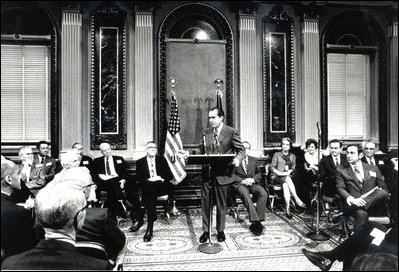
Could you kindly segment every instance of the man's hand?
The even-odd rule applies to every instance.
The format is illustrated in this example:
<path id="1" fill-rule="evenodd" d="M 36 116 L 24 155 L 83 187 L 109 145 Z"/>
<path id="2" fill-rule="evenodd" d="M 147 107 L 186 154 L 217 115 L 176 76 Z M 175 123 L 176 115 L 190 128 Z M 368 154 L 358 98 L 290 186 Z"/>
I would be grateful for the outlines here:
<path id="1" fill-rule="evenodd" d="M 236 167 L 240 166 L 238 165 L 240 164 L 238 159 L 236 158 L 234 158 L 232 162 L 232 164 Z"/>
<path id="2" fill-rule="evenodd" d="M 243 180 L 242 179 L 241 184 L 247 186 L 251 186 L 254 182 L 255 184 L 255 180 L 252 178 L 248 178 Z"/>
<path id="3" fill-rule="evenodd" d="M 350 207 L 353 204 L 359 207 L 365 206 L 366 202 L 363 198 L 360 198 L 348 197 L 347 201 Z"/>
<path id="4" fill-rule="evenodd" d="M 120 188 L 123 189 L 124 189 L 124 184 L 125 186 L 126 180 L 124 179 L 122 179 L 118 182 L 120 182 Z"/>

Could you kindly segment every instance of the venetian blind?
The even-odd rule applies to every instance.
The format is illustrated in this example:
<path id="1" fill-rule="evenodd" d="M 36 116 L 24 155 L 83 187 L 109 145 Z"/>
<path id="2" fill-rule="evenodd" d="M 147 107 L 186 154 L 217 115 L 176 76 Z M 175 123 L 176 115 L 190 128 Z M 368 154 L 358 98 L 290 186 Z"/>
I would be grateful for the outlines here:
<path id="1" fill-rule="evenodd" d="M 354 54 L 345 54 L 332 53 L 327 54 L 328 92 L 328 138 L 361 138 L 368 137 L 369 132 L 370 114 L 370 107 L 369 103 L 370 91 L 370 64 L 368 55 Z"/>
<path id="2" fill-rule="evenodd" d="M 5 45 L 1 44 L 1 132 L 1 142 L 30 142 L 42 140 L 49 140 L 49 52 L 47 46 L 37 45 Z"/>

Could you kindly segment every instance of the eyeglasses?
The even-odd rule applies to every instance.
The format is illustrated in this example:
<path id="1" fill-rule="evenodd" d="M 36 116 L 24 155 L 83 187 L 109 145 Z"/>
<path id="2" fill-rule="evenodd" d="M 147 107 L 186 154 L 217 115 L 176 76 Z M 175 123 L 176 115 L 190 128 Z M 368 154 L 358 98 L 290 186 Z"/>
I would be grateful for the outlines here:
<path id="1" fill-rule="evenodd" d="M 366 146 L 365 150 L 375 150 L 375 148 L 367 148 Z"/>

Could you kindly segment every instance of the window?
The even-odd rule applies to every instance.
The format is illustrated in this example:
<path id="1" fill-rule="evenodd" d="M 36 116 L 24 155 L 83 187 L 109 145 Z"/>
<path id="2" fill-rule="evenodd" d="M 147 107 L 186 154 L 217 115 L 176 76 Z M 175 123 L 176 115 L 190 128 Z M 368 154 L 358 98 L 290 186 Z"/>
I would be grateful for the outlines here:
<path id="1" fill-rule="evenodd" d="M 42 140 L 50 141 L 50 127 L 49 120 L 50 116 L 49 107 L 49 47 L 42 45 L 15 45 L 1 44 L 1 98 L 1 141 L 11 143 L 36 142 Z"/>
<path id="2" fill-rule="evenodd" d="M 341 139 L 358 139 L 370 137 L 370 64 L 369 55 L 359 54 L 351 54 L 329 53 L 327 56 L 328 116 L 328 130 L 330 139 L 336 138 Z"/>

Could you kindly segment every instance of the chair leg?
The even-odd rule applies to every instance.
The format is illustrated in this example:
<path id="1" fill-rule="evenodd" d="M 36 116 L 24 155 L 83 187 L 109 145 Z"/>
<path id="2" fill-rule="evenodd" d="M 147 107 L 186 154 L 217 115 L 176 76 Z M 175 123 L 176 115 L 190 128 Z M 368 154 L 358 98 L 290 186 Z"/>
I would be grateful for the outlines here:
<path id="1" fill-rule="evenodd" d="M 274 213 L 274 204 L 275 196 L 271 196 L 269 197 L 270 201 L 270 204 L 272 213 Z"/>

